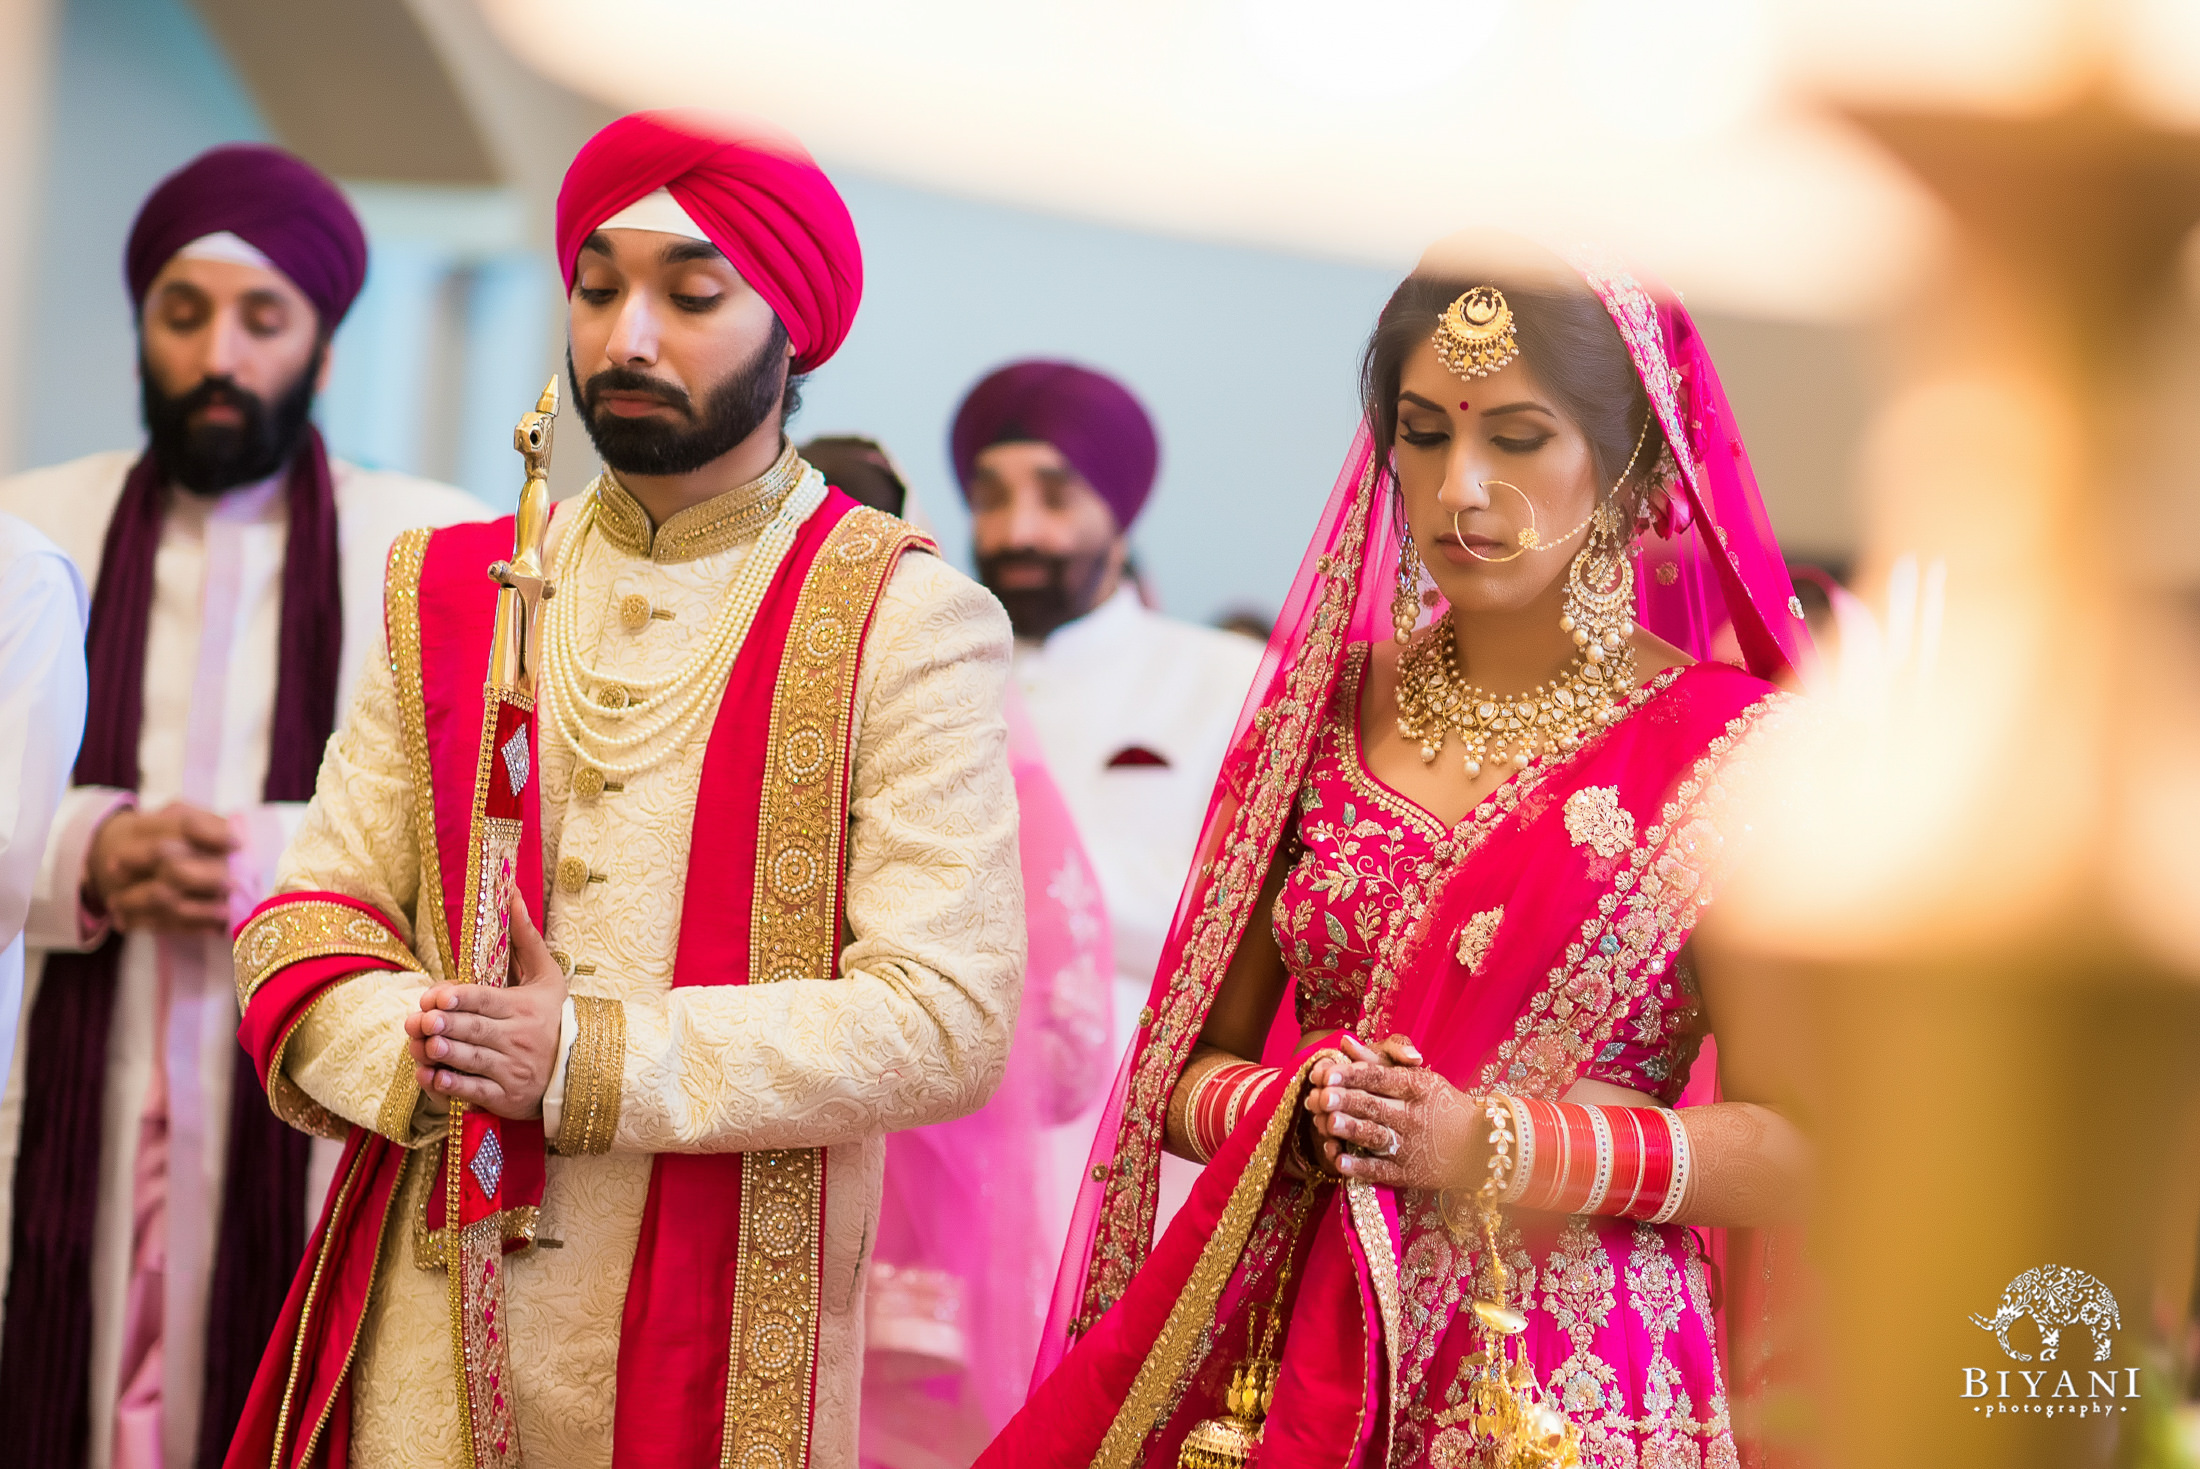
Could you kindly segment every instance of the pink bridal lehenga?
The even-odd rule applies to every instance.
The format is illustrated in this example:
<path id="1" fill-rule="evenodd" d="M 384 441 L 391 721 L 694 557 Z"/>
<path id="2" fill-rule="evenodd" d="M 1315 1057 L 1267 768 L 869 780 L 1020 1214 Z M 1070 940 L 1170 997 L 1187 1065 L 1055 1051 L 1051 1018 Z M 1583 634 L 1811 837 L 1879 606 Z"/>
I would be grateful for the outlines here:
<path id="1" fill-rule="evenodd" d="M 1405 1035 L 1460 1090 L 1554 1101 L 1584 1077 L 1679 1102 L 1706 1032 L 1686 949 L 1735 829 L 1730 800 L 1757 733 L 1787 702 L 1766 680 L 1808 660 L 1804 628 L 1717 375 L 1688 314 L 1605 262 L 1578 267 L 1613 316 L 1680 467 L 1659 518 L 1664 537 L 1637 550 L 1642 624 L 1701 658 L 1726 637 L 1748 669 L 1705 660 L 1634 688 L 1620 716 L 1572 753 L 1533 760 L 1451 828 L 1377 781 L 1361 756 L 1360 688 L 1370 643 L 1386 636 L 1400 531 L 1363 430 L 1310 546 L 1227 762 L 1152 999 L 1096 1147 L 1040 1357 L 1044 1381 L 980 1463 L 1003 1466 L 1173 1466 L 1193 1426 L 1229 1412 L 1232 1375 L 1267 1343 L 1278 1371 L 1256 1461 L 1263 1469 L 1462 1469 L 1476 1461 L 1467 1397 L 1475 1354 L 1487 1340 L 1470 1307 L 1497 1290 L 1474 1211 L 1430 1194 L 1297 1179 L 1284 1165 L 1311 1051 L 1266 1081 L 1162 1237 L 1151 1236 L 1165 1108 L 1245 927 L 1270 922 L 1291 975 L 1300 1030 Z M 1496 1238 L 1541 1395 L 1577 1428 L 1583 1462 L 1606 1469 L 1720 1469 L 1740 1462 L 1720 1338 L 1739 1296 L 1723 1289 L 1704 1230 L 1509 1211 Z M 1288 875 L 1272 906 L 1255 902 L 1279 849 Z"/>

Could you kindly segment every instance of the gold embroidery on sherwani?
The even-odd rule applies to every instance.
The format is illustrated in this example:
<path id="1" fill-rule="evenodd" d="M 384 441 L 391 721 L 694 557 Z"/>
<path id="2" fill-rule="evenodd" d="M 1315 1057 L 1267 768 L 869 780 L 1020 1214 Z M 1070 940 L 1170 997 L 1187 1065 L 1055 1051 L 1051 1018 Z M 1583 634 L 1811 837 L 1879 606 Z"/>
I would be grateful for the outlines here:
<path id="1" fill-rule="evenodd" d="M 616 1133 L 622 1092 L 626 1039 L 625 1009 L 621 1001 L 592 996 L 574 995 L 576 1034 L 567 1064 L 564 1110 L 554 1145 L 561 1156 L 608 1153 Z"/>
<path id="2" fill-rule="evenodd" d="M 416 529 L 401 533 L 392 544 L 387 570 L 385 612 L 388 643 L 413 791 L 415 838 L 420 865 L 416 929 L 432 934 L 445 979 L 456 981 L 460 975 L 443 910 L 443 890 L 434 818 L 434 780 L 426 734 L 419 614 L 419 587 L 430 530 Z"/>
<path id="3" fill-rule="evenodd" d="M 662 564 L 692 560 L 723 551 L 757 536 L 801 481 L 808 467 L 790 443 L 770 468 L 760 478 L 675 513 L 653 531 L 648 514 L 611 472 L 602 473 L 592 487 L 597 497 L 596 525 L 606 540 L 633 555 Z"/>
<path id="4" fill-rule="evenodd" d="M 264 910 L 248 922 L 238 935 L 236 980 L 240 1007 L 246 1007 L 263 983 L 277 970 L 309 959 L 340 954 L 353 954 L 387 960 L 400 969 L 418 972 L 423 968 L 412 952 L 386 924 L 348 904 L 303 899 Z"/>
<path id="5" fill-rule="evenodd" d="M 803 581 L 775 683 L 761 788 L 750 950 L 750 983 L 833 975 L 840 942 L 848 769 L 862 630 L 899 556 L 922 538 L 896 518 L 863 507 L 848 511 L 827 535 Z M 745 1152 L 720 1464 L 794 1469 L 808 1462 L 813 1384 L 820 1318 L 820 1248 L 823 1227 L 824 1153 L 819 1148 Z"/>

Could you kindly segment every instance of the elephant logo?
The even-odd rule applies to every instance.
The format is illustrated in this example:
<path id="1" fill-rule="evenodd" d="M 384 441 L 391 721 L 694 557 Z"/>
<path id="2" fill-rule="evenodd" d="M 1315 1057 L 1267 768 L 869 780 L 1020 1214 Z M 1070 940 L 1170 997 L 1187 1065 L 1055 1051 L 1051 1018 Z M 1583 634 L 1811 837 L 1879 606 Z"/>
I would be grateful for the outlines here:
<path id="1" fill-rule="evenodd" d="M 2084 1272 L 2057 1265 L 2044 1265 L 2021 1273 L 2006 1287 L 1998 1308 L 1990 1318 L 1974 1314 L 1967 1319 L 1980 1328 L 1992 1332 L 2007 1355 L 2017 1361 L 2028 1361 L 2034 1358 L 2012 1346 L 2007 1335 L 2012 1324 L 2029 1315 L 2041 1338 L 2038 1360 L 2051 1361 L 2057 1358 L 2060 1333 L 2065 1327 L 2082 1326 L 2090 1330 L 2094 1362 L 2110 1359 L 2113 1332 L 2121 1329 L 2120 1313 L 2114 1296 L 2101 1281 Z"/>

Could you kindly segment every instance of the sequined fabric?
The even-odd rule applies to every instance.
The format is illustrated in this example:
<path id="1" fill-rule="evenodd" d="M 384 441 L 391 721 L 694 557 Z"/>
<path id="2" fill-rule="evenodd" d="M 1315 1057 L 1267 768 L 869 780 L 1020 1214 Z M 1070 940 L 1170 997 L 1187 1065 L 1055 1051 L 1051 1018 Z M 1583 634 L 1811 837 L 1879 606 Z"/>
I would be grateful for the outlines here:
<path id="1" fill-rule="evenodd" d="M 1583 1431 L 1585 1463 L 1600 1469 L 1729 1469 L 1737 1463 L 1724 1384 L 1715 1354 L 1707 1264 L 1690 1230 L 1615 1220 L 1519 1215 L 1502 1242 L 1517 1276 L 1514 1299 L 1529 1315 L 1528 1348 L 1544 1384 Z M 1358 1023 L 1388 914 L 1405 901 L 1401 891 L 1446 833 L 1436 818 L 1379 782 L 1365 765 L 1355 720 L 1365 649 L 1354 653 L 1300 794 L 1295 831 L 1299 850 L 1273 910 L 1274 931 L 1297 987 L 1298 1021 L 1308 1031 Z M 1479 1333 L 1459 1319 L 1463 1306 L 1489 1290 L 1478 1242 L 1450 1233 L 1429 1195 L 1407 1194 L 1402 1202 L 1400 1404 L 1392 1469 L 1438 1469 L 1466 1462 L 1467 1439 L 1448 1425 L 1446 1411 L 1463 1401 L 1460 1360 L 1480 1347 Z M 1674 1100 L 1699 1040 L 1699 1006 L 1683 965 L 1676 965 L 1631 1008 L 1584 1076 Z M 1491 929 L 1504 920 L 1493 895 Z"/>

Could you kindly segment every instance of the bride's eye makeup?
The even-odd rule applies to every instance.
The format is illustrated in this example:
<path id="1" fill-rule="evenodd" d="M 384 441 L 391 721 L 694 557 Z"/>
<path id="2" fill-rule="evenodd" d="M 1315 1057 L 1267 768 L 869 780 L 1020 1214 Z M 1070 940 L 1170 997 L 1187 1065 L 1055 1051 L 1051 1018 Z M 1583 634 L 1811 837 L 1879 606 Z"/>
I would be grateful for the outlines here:
<path id="1" fill-rule="evenodd" d="M 1544 433 L 1525 436 L 1492 436 L 1490 442 L 1502 452 L 1514 455 L 1523 455 L 1535 452 L 1551 441 L 1553 434 Z"/>
<path id="2" fill-rule="evenodd" d="M 1416 430 L 1401 424 L 1399 434 L 1401 441 L 1412 447 L 1421 448 L 1430 447 L 1446 442 L 1450 436 L 1448 432 L 1441 430 Z"/>

